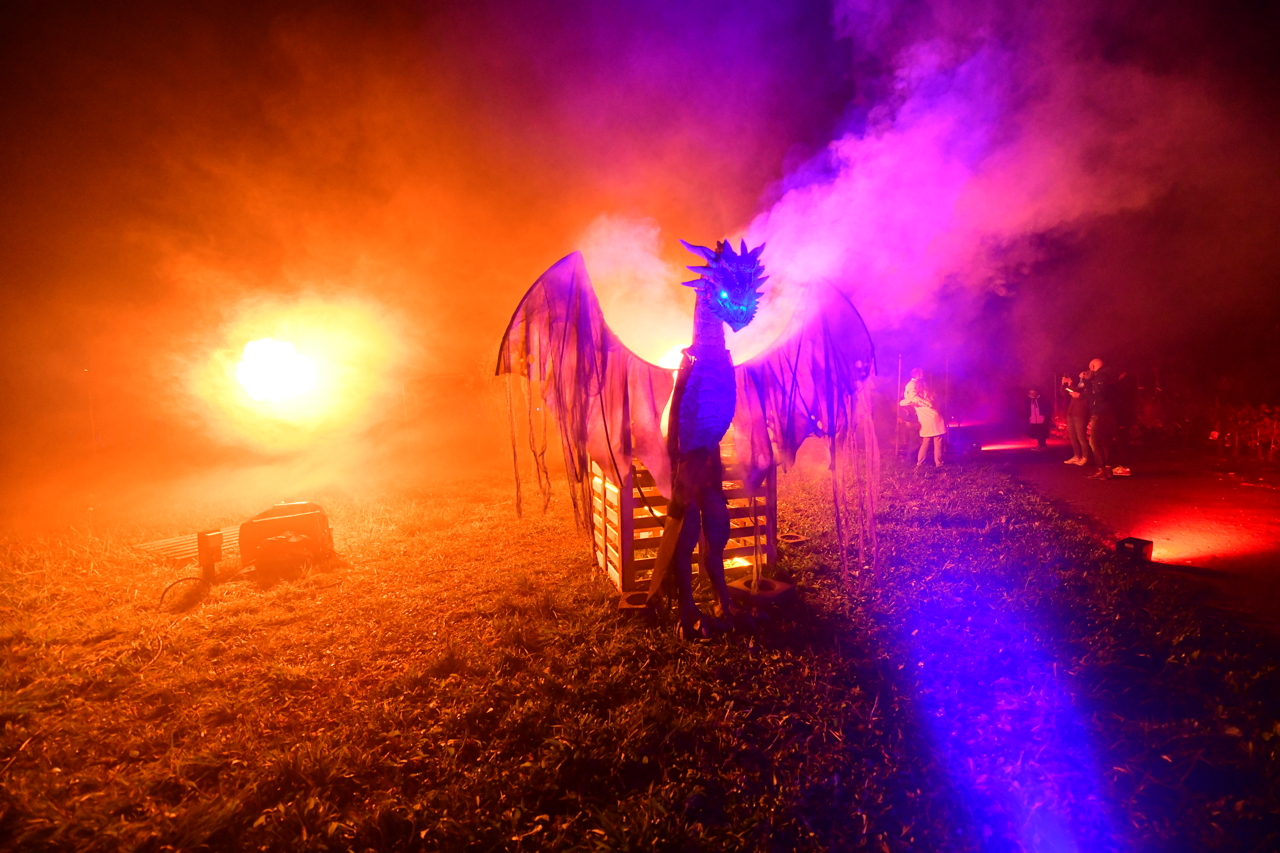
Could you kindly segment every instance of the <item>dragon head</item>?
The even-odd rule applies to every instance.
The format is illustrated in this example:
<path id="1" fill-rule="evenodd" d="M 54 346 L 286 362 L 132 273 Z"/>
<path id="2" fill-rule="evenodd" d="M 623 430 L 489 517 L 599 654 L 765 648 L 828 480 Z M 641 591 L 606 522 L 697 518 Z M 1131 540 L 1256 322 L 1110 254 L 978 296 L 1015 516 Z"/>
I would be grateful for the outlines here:
<path id="1" fill-rule="evenodd" d="M 703 266 L 690 266 L 686 268 L 700 274 L 699 278 L 682 284 L 698 289 L 707 299 L 707 304 L 715 315 L 725 322 L 736 332 L 748 325 L 756 315 L 760 294 L 759 287 L 768 279 L 759 260 L 764 244 L 748 251 L 744 240 L 740 244 L 740 249 L 736 254 L 729 241 L 718 241 L 715 250 L 680 240 L 686 249 L 704 258 L 707 263 Z"/>

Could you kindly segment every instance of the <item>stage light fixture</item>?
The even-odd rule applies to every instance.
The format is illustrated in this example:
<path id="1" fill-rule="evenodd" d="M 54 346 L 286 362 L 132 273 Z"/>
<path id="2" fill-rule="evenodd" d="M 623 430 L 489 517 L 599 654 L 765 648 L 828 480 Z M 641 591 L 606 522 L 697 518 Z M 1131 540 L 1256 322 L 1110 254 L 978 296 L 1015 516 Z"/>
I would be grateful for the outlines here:
<path id="1" fill-rule="evenodd" d="M 1153 541 L 1133 537 L 1127 537 L 1116 542 L 1116 551 L 1118 555 L 1127 556 L 1133 559 L 1139 559 L 1150 562 L 1153 552 Z"/>

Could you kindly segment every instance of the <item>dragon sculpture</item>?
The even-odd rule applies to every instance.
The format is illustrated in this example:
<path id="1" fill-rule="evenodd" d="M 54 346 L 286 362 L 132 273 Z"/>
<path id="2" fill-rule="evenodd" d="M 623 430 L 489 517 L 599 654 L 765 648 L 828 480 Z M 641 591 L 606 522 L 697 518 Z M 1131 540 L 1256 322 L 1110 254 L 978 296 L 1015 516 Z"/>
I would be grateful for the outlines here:
<path id="1" fill-rule="evenodd" d="M 692 345 L 683 351 L 672 395 L 667 440 L 672 476 L 672 494 L 647 599 L 653 605 L 661 598 L 666 571 L 674 567 L 678 584 L 681 633 L 684 637 L 705 636 L 724 627 L 723 623 L 707 621 L 694 602 L 692 583 L 692 557 L 701 532 L 708 546 L 703 564 L 716 595 L 720 620 L 733 612 L 724 572 L 723 553 L 730 534 L 730 519 L 724 491 L 720 444 L 731 424 L 736 406 L 736 387 L 733 364 L 725 341 L 725 324 L 737 333 L 755 318 L 760 295 L 759 288 L 767 279 L 758 260 L 764 245 L 748 251 L 744 241 L 736 255 L 730 242 L 719 242 L 715 250 L 681 241 L 686 248 L 703 257 L 707 265 L 687 268 L 701 275 L 684 285 L 697 288 Z"/>
<path id="2" fill-rule="evenodd" d="M 810 287 L 788 328 L 768 350 L 735 367 L 726 344 L 725 325 L 738 332 L 755 318 L 765 280 L 760 259 L 764 249 L 719 242 L 714 250 L 681 242 L 706 262 L 690 269 L 700 277 L 684 284 L 696 288 L 693 343 L 683 353 L 678 371 L 653 365 L 628 350 L 606 325 L 581 255 L 575 252 L 555 264 L 528 290 L 511 319 L 500 348 L 496 374 L 519 375 L 528 379 L 528 435 L 545 511 L 550 482 L 546 467 L 546 415 L 556 418 L 577 518 L 586 527 L 590 518 L 590 465 L 593 461 L 621 483 L 634 457 L 643 462 L 670 503 L 649 593 L 651 603 L 660 596 L 666 568 L 674 568 L 679 588 L 680 630 L 685 637 L 704 636 L 723 627 L 732 610 L 723 569 L 723 552 L 730 530 L 719 444 L 732 423 L 738 464 L 747 489 L 759 489 L 774 464 L 791 465 L 802 442 L 811 435 L 826 439 L 829 446 L 836 528 L 841 563 L 848 583 L 849 528 L 856 517 L 858 553 L 863 565 L 875 562 L 874 509 L 878 462 L 867 381 L 874 368 L 874 350 L 865 326 L 849 299 L 834 288 Z M 693 601 L 691 556 L 701 533 L 708 547 L 704 565 L 717 599 L 716 618 L 706 618 Z M 845 473 L 852 462 L 858 495 L 853 512 L 848 507 Z M 666 437 L 661 427 L 661 412 L 671 402 Z M 517 510 L 523 504 L 517 463 Z M 512 403 L 513 455 L 516 459 L 514 408 Z"/>

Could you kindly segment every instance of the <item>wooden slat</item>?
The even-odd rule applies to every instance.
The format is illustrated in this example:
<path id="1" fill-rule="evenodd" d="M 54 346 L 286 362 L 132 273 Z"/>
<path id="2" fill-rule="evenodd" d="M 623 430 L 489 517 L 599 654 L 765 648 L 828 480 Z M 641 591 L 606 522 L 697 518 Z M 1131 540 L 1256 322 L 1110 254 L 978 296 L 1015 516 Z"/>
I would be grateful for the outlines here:
<path id="1" fill-rule="evenodd" d="M 731 521 L 741 519 L 749 519 L 754 515 L 762 520 L 760 523 L 762 527 L 767 523 L 765 508 L 757 506 L 754 512 L 750 506 L 736 507 L 731 506 L 728 510 L 728 514 Z"/>
<path id="2" fill-rule="evenodd" d="M 644 573 L 651 574 L 655 563 L 655 558 L 651 557 L 634 559 L 632 565 L 633 574 L 640 575 Z M 701 563 L 699 554 L 695 553 L 693 560 L 693 564 L 695 571 L 701 571 Z"/>
<path id="3" fill-rule="evenodd" d="M 593 518 L 596 526 L 602 524 L 616 533 L 619 529 L 618 517 L 615 513 L 609 516 L 603 516 L 598 512 L 593 512 Z"/>
<path id="4" fill-rule="evenodd" d="M 625 593 L 645 588 L 651 573 L 669 501 L 658 492 L 653 475 L 636 459 L 620 485 L 604 473 L 596 463 L 591 464 L 593 546 L 597 553 L 597 560 L 617 587 Z M 749 571 L 758 556 L 765 565 L 772 564 L 776 546 L 770 535 L 775 528 L 776 482 L 772 471 L 760 492 L 753 493 L 745 489 L 741 471 L 736 463 L 731 431 L 722 445 L 723 481 L 730 516 L 731 538 L 725 553 L 726 562 L 740 563 L 732 568 L 737 572 Z M 701 547 L 693 555 L 694 570 L 701 571 Z"/>
<path id="5" fill-rule="evenodd" d="M 136 545 L 137 549 L 150 553 L 157 554 L 171 560 L 181 560 L 196 559 L 198 555 L 197 535 L 193 533 L 185 535 Z M 239 525 L 221 529 L 223 539 L 222 547 L 225 560 L 231 549 L 238 549 L 239 541 Z"/>
<path id="6" fill-rule="evenodd" d="M 641 507 L 634 508 L 628 515 L 632 520 L 632 527 L 639 527 L 643 526 L 647 527 L 664 525 L 667 516 L 666 507 L 653 507 L 651 511 L 648 509 Z"/>

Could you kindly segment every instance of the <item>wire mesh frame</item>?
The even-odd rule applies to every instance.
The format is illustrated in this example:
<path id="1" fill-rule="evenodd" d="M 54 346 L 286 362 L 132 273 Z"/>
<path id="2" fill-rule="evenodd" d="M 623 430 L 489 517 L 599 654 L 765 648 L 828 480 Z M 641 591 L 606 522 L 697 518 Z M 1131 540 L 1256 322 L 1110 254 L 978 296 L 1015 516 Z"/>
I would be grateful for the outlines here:
<path id="1" fill-rule="evenodd" d="M 637 459 L 621 484 L 596 464 L 591 462 L 591 531 L 596 565 L 606 573 L 622 594 L 647 589 L 664 523 L 668 501 L 658 491 L 650 473 Z M 727 576 L 761 573 L 776 564 L 776 469 L 771 469 L 760 491 L 754 495 L 747 492 L 734 464 L 731 434 L 720 446 L 725 473 L 724 490 L 729 506 L 731 531 L 724 555 Z M 701 571 L 701 555 L 706 548 L 701 539 L 693 558 L 695 571 Z"/>

